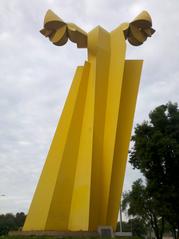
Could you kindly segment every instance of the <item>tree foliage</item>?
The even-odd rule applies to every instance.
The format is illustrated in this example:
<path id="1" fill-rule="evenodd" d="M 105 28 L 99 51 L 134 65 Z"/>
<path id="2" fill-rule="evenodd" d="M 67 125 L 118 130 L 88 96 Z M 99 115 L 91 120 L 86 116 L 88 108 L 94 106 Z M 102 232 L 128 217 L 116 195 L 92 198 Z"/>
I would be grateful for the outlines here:
<path id="1" fill-rule="evenodd" d="M 142 238 L 146 235 L 146 227 L 142 220 L 138 218 L 132 218 L 134 219 L 129 219 L 128 222 L 123 221 L 122 224 L 122 232 L 131 232 L 133 237 Z M 118 222 L 116 230 L 118 233 L 120 230 L 120 222 Z"/>
<path id="2" fill-rule="evenodd" d="M 25 215 L 22 211 L 21 213 L 16 213 L 18 214 L 14 215 L 10 213 L 3 215 L 5 214 L 0 215 L 0 236 L 3 235 L 9 234 L 7 233 L 12 230 L 17 230 L 23 226 L 25 219 Z"/>
<path id="3" fill-rule="evenodd" d="M 136 218 L 132 218 L 134 219 L 130 219 L 128 222 L 128 224 L 132 225 L 131 226 L 132 236 L 141 237 L 141 238 L 145 238 L 145 236 L 147 232 L 147 226 L 143 220 L 144 219 Z"/>
<path id="4" fill-rule="evenodd" d="M 136 126 L 134 135 L 132 137 L 132 141 L 134 142 L 134 146 L 130 152 L 129 161 L 133 166 L 134 168 L 138 169 L 142 172 L 146 179 L 147 190 L 149 197 L 153 198 L 155 205 L 156 210 L 157 208 L 157 213 L 163 217 L 172 225 L 173 229 L 179 229 L 179 110 L 177 104 L 173 104 L 170 102 L 165 105 L 162 105 L 153 110 L 149 115 L 149 121 L 146 121 L 141 124 Z"/>
<path id="5" fill-rule="evenodd" d="M 150 196 L 146 187 L 143 183 L 141 179 L 139 179 L 133 183 L 131 191 L 124 193 L 123 197 L 122 206 L 123 210 L 127 210 L 128 216 L 132 216 L 136 219 L 132 219 L 137 222 L 137 221 L 142 223 L 144 232 L 146 232 L 146 228 L 150 225 L 151 225 L 155 233 L 157 239 L 161 239 L 163 235 L 164 229 L 164 218 L 159 215 L 156 209 L 156 207 L 155 200 L 151 197 Z M 139 227 L 138 230 L 140 229 Z"/>

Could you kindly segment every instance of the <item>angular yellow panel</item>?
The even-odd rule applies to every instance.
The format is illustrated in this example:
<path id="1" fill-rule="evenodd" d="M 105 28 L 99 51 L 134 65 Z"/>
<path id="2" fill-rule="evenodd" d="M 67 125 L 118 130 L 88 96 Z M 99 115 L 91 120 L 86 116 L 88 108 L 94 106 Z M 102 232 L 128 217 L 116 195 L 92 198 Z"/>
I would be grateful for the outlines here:
<path id="1" fill-rule="evenodd" d="M 105 117 L 106 118 L 100 119 L 104 121 L 103 158 L 101 166 L 103 171 L 100 177 L 101 182 L 102 180 L 101 195 L 101 209 L 100 213 L 102 225 L 107 225 L 107 212 L 109 196 L 111 179 L 112 168 L 114 152 L 116 137 L 117 124 L 118 120 L 119 108 L 123 78 L 124 67 L 125 59 L 126 45 L 124 35 L 122 30 L 120 27 L 111 32 L 110 37 L 110 46 L 111 50 L 108 78 L 108 86 Z"/>
<path id="2" fill-rule="evenodd" d="M 93 143 L 92 141 L 93 149 L 92 169 L 91 178 L 91 184 L 90 207 L 89 226 L 90 230 L 96 230 L 99 224 L 102 225 L 104 220 L 100 217 L 101 209 L 101 190 L 103 186 L 102 176 L 103 174 L 103 148 L 104 126 L 104 122 L 105 116 L 107 95 L 108 79 L 108 75 L 110 60 L 110 34 L 101 27 L 97 27 L 89 33 L 88 38 L 88 59 L 90 63 L 94 64 L 95 84 L 95 92 L 94 113 L 93 136 Z"/>
<path id="3" fill-rule="evenodd" d="M 133 120 L 136 102 L 139 84 L 143 60 L 126 60 L 125 64 L 121 96 L 119 107 L 118 121 L 115 146 L 111 178 L 111 183 L 110 187 L 109 200 L 107 220 L 107 224 L 112 226 L 115 231 L 116 225 L 118 214 L 120 203 L 120 201 L 125 173 L 126 162 L 127 160 L 128 150 L 131 134 Z"/>
<path id="4" fill-rule="evenodd" d="M 81 125 L 84 109 L 84 103 L 86 95 L 87 83 L 86 75 L 89 71 L 89 66 L 85 66 L 83 72 L 83 67 L 78 67 L 75 77 L 66 102 L 64 108 L 64 109 L 48 154 L 47 159 L 34 196 L 23 230 L 25 231 L 32 230 L 68 230 L 68 221 L 70 209 L 74 178 L 75 174 L 76 162 L 80 137 Z"/>
<path id="5" fill-rule="evenodd" d="M 71 205 L 71 209 L 69 221 L 69 230 L 77 230 L 77 231 L 81 230 L 88 231 L 89 225 L 89 216 L 90 198 L 91 178 L 92 156 L 93 136 L 94 104 L 95 88 L 95 84 L 94 65 L 89 63 L 90 67 L 90 72 L 88 81 L 88 85 L 85 105 L 85 109 L 83 118 L 79 149 L 77 162 L 75 178 L 73 192 Z"/>
<path id="6" fill-rule="evenodd" d="M 75 111 L 73 112 L 72 119 L 69 129 L 68 136 L 66 140 L 64 149 L 59 147 L 59 151 L 63 151 L 63 157 L 56 181 L 50 208 L 48 214 L 46 225 L 46 230 L 68 230 L 68 224 L 71 205 L 71 200 L 73 189 L 74 180 L 77 160 L 79 148 L 80 138 L 82 127 L 82 123 L 83 119 L 85 102 L 88 82 L 88 78 L 89 70 L 89 64 L 85 63 L 82 76 L 81 82 L 79 88 L 78 95 L 74 107 Z M 62 136 L 60 139 L 63 140 Z"/>

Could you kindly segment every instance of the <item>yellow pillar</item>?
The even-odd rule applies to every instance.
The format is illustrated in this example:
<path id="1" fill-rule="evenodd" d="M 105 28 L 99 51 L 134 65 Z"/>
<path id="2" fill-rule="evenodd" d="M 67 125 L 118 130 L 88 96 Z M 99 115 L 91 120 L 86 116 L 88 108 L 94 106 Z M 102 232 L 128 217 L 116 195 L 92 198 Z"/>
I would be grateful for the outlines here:
<path id="1" fill-rule="evenodd" d="M 93 136 L 92 148 L 93 146 L 93 152 L 91 182 L 90 207 L 89 224 L 89 230 L 96 230 L 98 225 L 103 225 L 105 221 L 105 217 L 103 220 L 101 217 L 102 202 L 101 199 L 103 196 L 102 194 L 101 196 L 103 184 L 102 176 L 103 178 L 103 147 L 104 129 L 106 106 L 107 95 L 108 83 L 108 75 L 110 59 L 110 34 L 101 27 L 97 27 L 89 33 L 88 38 L 88 60 L 90 63 L 95 65 L 95 90 L 94 113 Z"/>
<path id="2" fill-rule="evenodd" d="M 89 214 L 90 200 L 91 178 L 91 169 L 93 148 L 92 147 L 93 139 L 94 107 L 95 85 L 94 65 L 87 63 L 90 70 L 89 75 L 86 75 L 87 87 L 85 103 L 85 107 L 82 124 L 82 129 L 81 133 L 80 140 L 78 155 L 76 166 L 76 170 L 74 182 L 70 213 L 68 229 L 72 231 L 81 230 L 88 231 L 89 225 Z"/>
<path id="3" fill-rule="evenodd" d="M 104 123 L 104 128 L 103 151 L 103 165 L 102 163 L 103 171 L 103 175 L 101 175 L 103 183 L 102 189 L 102 195 L 104 200 L 102 200 L 101 214 L 101 218 L 105 219 L 102 225 L 108 225 L 107 218 L 107 214 L 109 199 L 110 190 L 111 182 L 111 176 L 113 163 L 115 143 L 116 141 L 116 135 L 117 125 L 119 114 L 119 109 L 123 79 L 124 66 L 125 62 L 126 44 L 123 32 L 120 27 L 116 30 L 111 32 L 110 37 L 110 61 L 108 75 L 108 88 L 106 105 L 106 109 Z"/>
<path id="4" fill-rule="evenodd" d="M 117 124 L 116 135 L 115 146 L 113 154 L 113 161 L 111 177 L 108 207 L 107 224 L 112 226 L 115 231 L 117 221 L 120 204 L 120 200 L 122 192 L 126 164 L 131 133 L 134 114 L 139 83 L 142 66 L 143 61 L 139 60 L 126 60 L 125 63 L 123 80 L 120 100 L 119 105 L 118 120 Z"/>
<path id="5" fill-rule="evenodd" d="M 68 230 L 68 225 L 73 188 L 78 151 L 84 108 L 84 104 L 86 96 L 87 81 L 89 77 L 85 77 L 89 74 L 89 66 L 87 62 L 84 67 L 78 67 L 77 71 L 75 76 L 66 102 L 53 140 L 39 182 L 30 207 L 28 215 L 23 228 L 24 231 L 35 230 Z"/>

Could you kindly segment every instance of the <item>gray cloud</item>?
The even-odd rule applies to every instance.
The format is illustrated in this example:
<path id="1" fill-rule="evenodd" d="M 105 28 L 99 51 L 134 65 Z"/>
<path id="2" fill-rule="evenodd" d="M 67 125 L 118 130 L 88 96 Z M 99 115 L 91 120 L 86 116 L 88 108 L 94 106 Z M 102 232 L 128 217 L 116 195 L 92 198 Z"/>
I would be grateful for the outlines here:
<path id="1" fill-rule="evenodd" d="M 0 21 L 1 25 L 0 32 L 0 67 L 1 71 L 0 78 L 0 123 L 1 127 L 0 134 L 0 194 L 5 194 L 5 197 L 0 197 L 0 212 L 8 212 L 27 211 L 30 202 L 41 171 L 68 91 L 77 65 L 82 65 L 86 57 L 86 51 L 77 49 L 75 44 L 69 43 L 63 47 L 56 47 L 40 36 L 39 31 L 42 27 L 44 14 L 50 7 L 66 21 L 74 22 L 87 31 L 89 31 L 98 24 L 110 31 L 124 21 L 129 21 L 144 9 L 148 10 L 152 16 L 156 34 L 143 45 L 139 47 L 131 47 L 128 43 L 127 57 L 135 59 L 145 59 L 135 117 L 135 124 L 148 118 L 148 112 L 158 105 L 170 101 L 179 102 L 178 86 L 179 82 L 179 70 L 178 66 L 179 58 L 178 50 L 179 34 L 177 30 L 179 21 L 179 5 L 178 0 L 169 1 L 165 0 L 152 1 L 142 0 L 135 1 L 129 0 L 120 3 L 116 0 L 81 0 L 77 1 L 71 0 L 60 1 L 50 0 L 29 1 L 11 0 L 1 0 L 0 13 Z M 133 180 L 140 176 L 139 172 L 133 171 L 128 164 L 125 180 L 124 189 L 128 191 Z"/>

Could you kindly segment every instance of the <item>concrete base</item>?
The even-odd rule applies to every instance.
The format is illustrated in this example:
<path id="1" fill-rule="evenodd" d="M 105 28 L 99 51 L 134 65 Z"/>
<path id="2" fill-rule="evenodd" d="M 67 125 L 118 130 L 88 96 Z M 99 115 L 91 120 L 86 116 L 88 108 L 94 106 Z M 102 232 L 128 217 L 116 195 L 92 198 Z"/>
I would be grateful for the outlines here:
<path id="1" fill-rule="evenodd" d="M 8 235 L 11 236 L 52 236 L 61 238 L 68 237 L 99 237 L 99 236 L 98 232 L 79 231 L 63 231 L 65 232 L 59 231 L 10 231 Z"/>
<path id="2" fill-rule="evenodd" d="M 98 229 L 98 233 L 100 236 L 101 237 L 106 238 L 110 238 L 114 237 L 114 235 L 113 230 L 111 226 L 99 226 Z"/>

